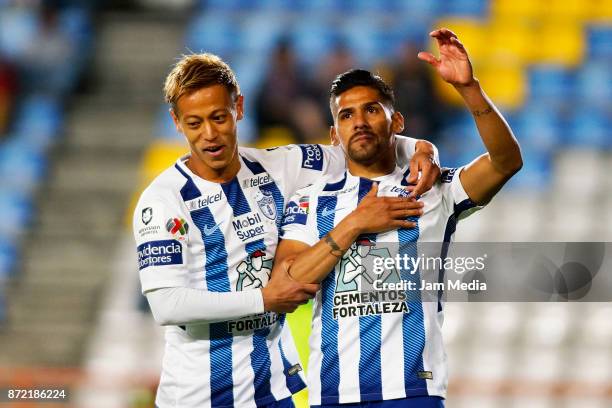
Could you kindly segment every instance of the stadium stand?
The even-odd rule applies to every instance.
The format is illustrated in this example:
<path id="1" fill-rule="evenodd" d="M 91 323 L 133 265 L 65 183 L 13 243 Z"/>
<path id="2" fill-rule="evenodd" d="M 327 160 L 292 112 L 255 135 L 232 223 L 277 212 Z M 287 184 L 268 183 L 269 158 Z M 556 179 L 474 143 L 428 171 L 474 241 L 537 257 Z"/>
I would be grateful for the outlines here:
<path id="1" fill-rule="evenodd" d="M 187 51 L 211 51 L 227 59 L 237 73 L 245 99 L 247 116 L 240 124 L 240 143 L 264 147 L 296 141 L 296 136 L 286 129 L 261 129 L 257 127 L 255 96 L 269 68 L 269 61 L 279 40 L 289 40 L 304 71 L 312 74 L 336 44 L 346 45 L 358 65 L 389 73 L 402 46 L 407 40 L 423 49 L 431 47 L 426 33 L 442 24 L 457 32 L 470 52 L 478 74 L 489 93 L 504 112 L 522 145 L 525 166 L 490 206 L 461 226 L 457 239 L 467 241 L 612 241 L 612 151 L 612 2 L 605 0 L 560 1 L 506 0 L 390 0 L 386 2 L 338 0 L 199 0 L 179 19 L 137 14 L 104 16 L 94 36 L 95 8 L 76 0 L 53 11 L 30 5 L 38 2 L 0 1 L 0 213 L 5 217 L 0 228 L 0 327 L 7 325 L 0 337 L 0 364 L 11 360 L 16 349 L 25 354 L 16 360 L 68 366 L 78 370 L 76 405 L 91 408 L 149 406 L 161 360 L 162 331 L 138 310 L 137 270 L 131 234 L 118 217 L 132 194 L 132 204 L 143 186 L 187 149 L 161 102 L 161 79 L 176 56 Z M 612 329 L 609 304 L 486 304 L 448 304 L 445 321 L 451 377 L 448 407 L 608 407 L 612 398 Z M 436 138 L 444 165 L 457 166 L 482 151 L 471 117 L 463 112 L 453 91 L 437 81 L 435 89 L 447 114 L 436 135 L 409 135 Z M 55 313 L 64 337 L 45 331 L 49 324 L 30 317 L 14 332 L 5 306 L 24 299 L 4 298 L 5 290 L 24 281 L 24 270 L 31 280 L 44 280 L 43 292 L 62 305 Z M 97 56 L 93 71 L 101 77 L 100 93 L 78 96 L 78 103 L 71 102 L 95 49 Z M 309 308 L 304 307 L 290 319 L 305 362 Z M 28 247 L 28 238 L 39 222 L 66 233 L 43 241 L 50 247 Z M 55 182 L 73 186 L 50 212 L 39 212 Z M 78 234 L 69 235 L 71 221 L 76 228 L 95 231 L 96 239 L 85 242 Z M 38 339 L 30 344 L 26 337 L 12 337 L 12 344 L 23 348 L 5 347 L 8 336 L 24 334 L 24 327 Z M 46 284 L 56 279 L 83 292 L 77 300 L 68 289 Z M 104 161 L 86 172 L 83 168 L 101 149 Z M 61 204 L 75 200 L 92 212 L 72 215 L 76 207 Z M 32 315 L 49 304 L 38 304 L 21 310 Z M 44 351 L 58 354 L 45 361 L 35 359 Z M 76 249 L 69 251 L 54 244 L 65 240 Z M 68 165 L 80 161 L 82 174 Z M 82 274 L 82 265 L 91 265 L 89 275 Z M 63 326 L 67 313 L 75 323 Z M 124 218 L 131 219 L 131 204 Z M 86 352 L 82 342 L 90 336 Z M 99 297 L 104 286 L 108 295 Z M 62 161 L 67 167 L 53 167 Z"/>
<path id="2" fill-rule="evenodd" d="M 3 289 L 8 279 L 20 269 L 19 261 L 24 237 L 35 216 L 35 206 L 36 193 L 48 175 L 47 171 L 49 151 L 59 141 L 64 118 L 64 107 L 68 94 L 76 88 L 87 57 L 91 39 L 89 8 L 67 2 L 59 9 L 46 2 L 35 8 L 13 2 L 1 2 L 0 7 L 0 63 L 3 73 L 1 100 L 3 117 L 0 121 L 0 208 L 6 221 L 0 230 L 0 325 L 5 314 L 4 308 Z"/>

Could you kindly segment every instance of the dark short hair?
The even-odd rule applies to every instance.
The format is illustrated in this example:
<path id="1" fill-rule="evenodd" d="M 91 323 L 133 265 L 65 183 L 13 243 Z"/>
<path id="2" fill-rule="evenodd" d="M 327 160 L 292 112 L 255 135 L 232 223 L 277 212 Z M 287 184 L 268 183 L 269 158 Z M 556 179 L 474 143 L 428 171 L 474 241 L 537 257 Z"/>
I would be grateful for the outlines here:
<path id="1" fill-rule="evenodd" d="M 365 86 L 373 88 L 377 90 L 382 98 L 383 102 L 387 104 L 393 109 L 395 105 L 395 97 L 392 88 L 379 76 L 374 74 L 369 71 L 361 69 L 353 69 L 337 76 L 332 83 L 330 91 L 330 105 L 334 102 L 334 98 L 351 89 L 358 86 Z"/>

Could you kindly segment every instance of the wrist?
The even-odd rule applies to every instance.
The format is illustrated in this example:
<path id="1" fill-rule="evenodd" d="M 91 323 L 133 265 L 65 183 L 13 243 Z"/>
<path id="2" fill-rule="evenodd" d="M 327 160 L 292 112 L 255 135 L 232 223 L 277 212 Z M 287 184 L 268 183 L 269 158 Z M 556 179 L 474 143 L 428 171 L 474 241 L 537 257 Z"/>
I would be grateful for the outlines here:
<path id="1" fill-rule="evenodd" d="M 463 95 L 465 93 L 476 92 L 480 92 L 480 83 L 478 79 L 473 77 L 468 83 L 464 84 L 453 84 L 453 85 L 458 92 Z"/>
<path id="2" fill-rule="evenodd" d="M 352 238 L 351 242 L 362 233 L 363 233 L 362 228 L 359 221 L 360 219 L 358 211 L 354 211 L 348 215 L 337 225 L 336 229 L 344 229 L 348 235 Z"/>
<path id="3" fill-rule="evenodd" d="M 263 311 L 266 312 L 271 310 L 271 301 L 267 287 L 264 287 L 260 289 L 262 298 L 263 306 Z"/>

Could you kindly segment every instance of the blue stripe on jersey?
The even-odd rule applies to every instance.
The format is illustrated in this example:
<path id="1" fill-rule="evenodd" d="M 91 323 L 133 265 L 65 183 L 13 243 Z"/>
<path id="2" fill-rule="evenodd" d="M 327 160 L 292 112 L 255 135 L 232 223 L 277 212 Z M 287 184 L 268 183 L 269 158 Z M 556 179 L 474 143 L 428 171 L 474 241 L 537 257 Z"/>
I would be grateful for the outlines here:
<path id="1" fill-rule="evenodd" d="M 228 273 L 227 256 L 225 245 L 225 239 L 209 208 L 205 207 L 191 212 L 192 219 L 201 233 L 206 253 L 205 275 L 208 290 L 216 292 L 229 292 L 230 288 Z M 212 323 L 210 327 L 210 362 L 211 384 L 211 403 L 212 407 L 233 405 L 232 356 L 232 337 L 228 334 L 225 323 Z"/>
<path id="2" fill-rule="evenodd" d="M 367 400 L 382 400 L 381 363 L 382 324 L 381 315 L 359 316 L 360 343 L 359 372 L 360 394 L 363 396 L 367 395 Z M 359 203 L 371 189 L 373 182 L 364 178 L 360 178 L 359 182 L 358 199 Z M 367 234 L 362 237 L 369 239 L 373 243 L 376 238 L 376 234 Z"/>
<path id="3" fill-rule="evenodd" d="M 477 205 L 468 198 L 459 203 L 454 205 L 454 212 L 450 215 L 445 228 L 444 237 L 441 252 L 441 259 L 445 259 L 448 253 L 451 237 L 455 233 L 458 219 L 461 213 L 476 206 Z M 438 292 L 438 312 L 442 311 L 442 298 L 443 292 L 440 288 Z M 438 283 L 443 281 L 445 272 L 444 267 L 439 270 Z M 452 169 L 451 179 L 452 181 L 452 175 L 456 169 Z"/>
<path id="4" fill-rule="evenodd" d="M 176 164 L 175 163 L 175 167 L 187 180 L 185 184 L 180 191 L 181 196 L 184 201 L 187 201 L 201 196 L 201 192 L 199 190 L 196 186 L 191 177 Z"/>
<path id="5" fill-rule="evenodd" d="M 287 358 L 284 351 L 282 344 L 282 337 L 279 337 L 278 345 L 283 364 L 284 372 L 286 379 L 286 386 L 293 394 L 300 390 L 304 389 L 306 385 L 298 374 L 296 373 L 292 375 L 289 374 L 289 370 L 293 367 Z M 286 322 L 286 315 L 284 314 L 279 317 L 279 324 L 281 330 Z"/>
<path id="6" fill-rule="evenodd" d="M 258 401 L 270 397 L 271 393 L 270 383 L 271 375 L 271 362 L 266 339 L 270 332 L 268 327 L 263 329 L 255 330 L 253 334 L 253 350 L 251 353 L 251 364 L 254 374 L 254 382 L 255 400 Z M 251 209 L 237 178 L 233 178 L 229 183 L 222 184 L 222 188 L 227 198 L 228 203 L 232 209 L 234 217 L 249 213 Z M 259 240 L 247 243 L 244 248 L 248 256 L 250 256 L 257 250 L 265 251 L 266 247 L 263 238 Z"/>
<path id="7" fill-rule="evenodd" d="M 333 298 L 335 290 L 335 274 L 333 271 L 321 282 L 322 288 L 321 300 L 322 306 L 321 318 L 322 322 L 322 338 L 321 351 L 323 355 L 320 375 L 321 385 L 322 402 L 328 404 L 339 403 L 339 381 L 340 377 L 338 353 L 338 322 L 332 318 Z M 335 213 L 331 213 L 337 207 L 337 197 L 333 196 L 319 196 L 316 212 L 317 218 L 317 226 L 320 238 L 327 234 L 333 227 L 334 223 Z M 327 217 L 323 217 L 322 212 L 326 209 L 330 213 Z"/>
<path id="8" fill-rule="evenodd" d="M 345 171 L 343 179 L 337 182 L 333 183 L 328 183 L 324 186 L 323 191 L 336 191 L 341 190 L 345 186 L 347 178 L 347 171 Z"/>
<path id="9" fill-rule="evenodd" d="M 403 337 L 404 367 L 404 382 L 407 396 L 416 395 L 421 395 L 424 390 L 427 394 L 427 387 L 426 380 L 418 378 L 418 371 L 424 371 L 423 354 L 425 342 L 425 337 L 424 316 L 423 309 L 419 294 L 409 293 L 407 291 L 409 313 L 403 315 L 402 327 Z M 406 255 L 415 259 L 417 256 L 417 243 L 419 236 L 418 217 L 409 217 L 408 220 L 418 223 L 416 227 L 411 229 L 402 228 L 398 230 L 399 251 L 398 252 L 401 257 Z M 404 268 L 401 271 L 401 279 L 407 281 L 412 281 L 418 288 L 420 285 L 420 274 L 418 270 L 412 275 L 412 271 Z"/>
<path id="10" fill-rule="evenodd" d="M 227 331 L 227 326 L 225 322 L 219 322 L 210 324 L 210 361 L 211 407 L 222 407 L 233 406 L 234 402 L 233 392 L 232 365 L 232 347 L 233 337 Z"/>

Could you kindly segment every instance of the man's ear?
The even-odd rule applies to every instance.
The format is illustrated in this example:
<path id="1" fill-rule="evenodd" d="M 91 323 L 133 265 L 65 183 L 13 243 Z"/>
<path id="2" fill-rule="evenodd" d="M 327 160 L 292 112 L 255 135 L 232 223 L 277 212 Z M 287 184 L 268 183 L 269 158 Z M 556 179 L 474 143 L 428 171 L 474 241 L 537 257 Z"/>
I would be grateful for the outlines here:
<path id="1" fill-rule="evenodd" d="M 329 131 L 331 143 L 334 146 L 338 146 L 340 143 L 338 136 L 336 132 L 335 126 L 330 126 Z"/>
<path id="2" fill-rule="evenodd" d="M 244 99 L 243 95 L 238 95 L 236 101 L 236 114 L 237 112 L 236 120 L 240 120 L 243 119 L 244 113 Z"/>
<path id="3" fill-rule="evenodd" d="M 183 133 L 182 128 L 180 124 L 179 120 L 173 108 L 170 108 L 169 111 L 175 125 L 176 129 L 179 133 Z"/>
<path id="4" fill-rule="evenodd" d="M 402 114 L 398 111 L 397 111 L 392 114 L 392 122 L 391 127 L 392 133 L 397 134 L 401 134 L 404 130 L 404 118 Z"/>

